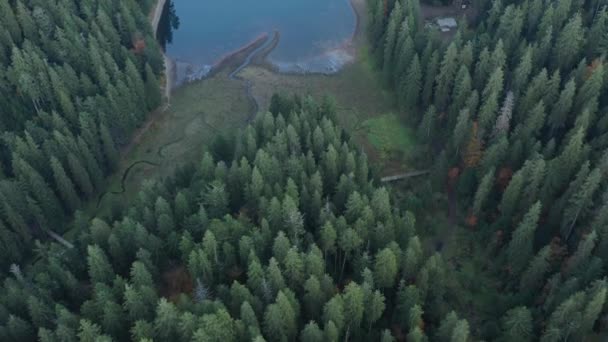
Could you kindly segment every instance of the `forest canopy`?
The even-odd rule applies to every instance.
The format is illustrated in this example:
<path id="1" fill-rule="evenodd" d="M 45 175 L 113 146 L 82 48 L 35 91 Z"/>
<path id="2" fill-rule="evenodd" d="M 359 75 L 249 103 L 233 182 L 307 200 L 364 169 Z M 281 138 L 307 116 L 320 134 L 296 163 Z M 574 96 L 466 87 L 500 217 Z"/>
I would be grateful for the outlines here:
<path id="1" fill-rule="evenodd" d="M 459 5 L 452 1 L 367 0 L 368 54 L 383 86 L 391 90 L 403 122 L 415 128 L 417 146 L 405 164 L 424 176 L 392 186 L 381 183 L 361 145 L 339 126 L 335 101 L 274 94 L 267 112 L 259 113 L 247 127 L 216 137 L 199 160 L 191 161 L 167 178 L 146 181 L 132 202 L 103 217 L 80 211 L 106 189 L 104 178 L 115 170 L 136 129 L 161 105 L 162 54 L 148 21 L 154 0 L 0 0 L 0 277 L 0 341 L 382 341 L 581 341 L 608 334 L 607 272 L 608 258 L 608 77 L 608 5 L 600 0 L 472 0 L 454 32 L 440 33 L 425 14 L 427 3 Z M 450 238 L 459 244 L 444 248 Z"/>
<path id="2" fill-rule="evenodd" d="M 458 209 L 459 223 L 475 233 L 470 241 L 479 251 L 477 257 L 493 260 L 482 273 L 498 283 L 498 289 L 489 291 L 495 299 L 494 312 L 482 313 L 474 334 L 484 339 L 560 341 L 584 339 L 599 318 L 607 313 L 605 276 L 608 259 L 608 192 L 606 186 L 608 166 L 608 102 L 606 60 L 608 49 L 608 9 L 602 1 L 542 0 L 508 1 L 472 1 L 472 9 L 464 11 L 456 32 L 449 35 L 428 27 L 417 0 L 368 0 L 369 22 L 368 31 L 375 61 L 387 85 L 395 90 L 397 99 L 410 124 L 418 127 L 418 137 L 424 145 L 419 152 L 418 165 L 433 168 L 433 177 L 423 189 L 443 197 Z M 421 219 L 432 214 L 422 209 L 415 212 Z M 431 196 L 424 195 L 426 207 L 432 207 Z"/>
<path id="3" fill-rule="evenodd" d="M 87 0 L 83 1 L 69 0 L 52 1 L 40 0 L 2 0 L 0 4 L 0 105 L 2 111 L 0 118 L 0 228 L 0 265 L 4 273 L 9 265 L 28 256 L 36 239 L 45 239 L 49 232 L 62 233 L 71 214 L 102 188 L 104 176 L 112 171 L 118 162 L 120 147 L 128 142 L 133 131 L 145 118 L 149 111 L 159 106 L 161 99 L 157 77 L 163 69 L 162 55 L 146 17 L 153 1 L 117 0 L 107 1 Z"/>
<path id="4" fill-rule="evenodd" d="M 112 223 L 96 218 L 89 225 L 84 221 L 75 249 L 64 250 L 59 245 L 36 252 L 44 254 L 25 272 L 13 268 L 13 276 L 5 281 L 1 320 L 6 323 L 0 331 L 1 339 L 54 341 L 65 340 L 178 340 L 182 341 L 285 340 L 299 339 L 313 341 L 355 338 L 359 340 L 391 339 L 390 327 L 394 324 L 413 335 L 423 335 L 423 314 L 439 319 L 448 312 L 442 299 L 447 294 L 443 285 L 444 263 L 440 255 L 424 257 L 412 213 L 400 211 L 392 204 L 387 190 L 373 185 L 366 156 L 357 150 L 344 132 L 334 124 L 331 103 L 317 104 L 309 98 L 304 100 L 275 97 L 273 109 L 281 112 L 262 114 L 235 139 L 208 153 L 194 166 L 184 168 L 173 177 L 162 182 L 148 183 L 138 196 L 136 203 Z M 467 322 L 456 320 L 458 327 L 443 330 L 463 329 Z M 212 156 L 234 156 L 230 159 L 216 159 Z"/>

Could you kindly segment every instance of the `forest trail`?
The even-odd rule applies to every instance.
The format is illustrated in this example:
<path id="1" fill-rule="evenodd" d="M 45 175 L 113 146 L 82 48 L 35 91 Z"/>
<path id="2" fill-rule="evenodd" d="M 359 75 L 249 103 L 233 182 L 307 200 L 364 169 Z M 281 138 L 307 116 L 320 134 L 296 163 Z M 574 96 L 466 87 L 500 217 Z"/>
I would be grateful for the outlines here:
<path id="1" fill-rule="evenodd" d="M 167 100 L 167 106 L 170 100 L 173 70 L 173 63 L 169 57 L 161 50 L 163 56 L 165 68 L 165 82 L 164 89 L 165 97 Z M 161 17 L 167 0 L 158 0 L 157 4 L 151 16 L 151 24 L 153 28 L 154 32 L 154 36 L 156 37 Z"/>
<path id="2" fill-rule="evenodd" d="M 171 76 L 173 72 L 173 64 L 161 49 L 165 63 L 166 68 L 165 73 L 166 83 L 164 87 L 165 96 L 167 100 L 167 102 L 165 106 L 156 110 L 149 115 L 145 123 L 136 131 L 128 145 L 122 148 L 121 156 L 127 156 L 134 146 L 138 145 L 143 135 L 145 134 L 161 115 L 169 107 L 170 93 Z M 161 16 L 167 0 L 158 0 L 157 4 L 150 16 L 150 21 L 154 31 L 154 36 L 156 36 Z"/>

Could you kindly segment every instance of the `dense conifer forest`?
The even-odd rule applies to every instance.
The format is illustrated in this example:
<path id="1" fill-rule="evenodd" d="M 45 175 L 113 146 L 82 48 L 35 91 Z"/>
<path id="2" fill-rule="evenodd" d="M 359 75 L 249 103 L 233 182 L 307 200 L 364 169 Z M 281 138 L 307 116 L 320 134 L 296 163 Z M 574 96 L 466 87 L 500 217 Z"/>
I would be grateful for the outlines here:
<path id="1" fill-rule="evenodd" d="M 602 1 L 542 0 L 508 1 L 473 1 L 473 7 L 479 16 L 461 20 L 457 34 L 447 38 L 436 30 L 424 29 L 417 0 L 398 1 L 368 1 L 371 20 L 368 33 L 374 48 L 374 56 L 386 83 L 395 90 L 401 107 L 407 112 L 409 122 L 418 127 L 418 136 L 423 143 L 420 164 L 433 168 L 434 178 L 424 190 L 449 194 L 450 200 L 458 203 L 464 217 L 463 224 L 476 231 L 476 240 L 488 247 L 484 257 L 494 259 L 490 272 L 500 283 L 501 300 L 496 303 L 496 312 L 482 319 L 475 329 L 487 340 L 581 341 L 589 334 L 599 317 L 606 314 L 606 266 L 608 262 L 608 195 L 606 180 L 608 169 L 608 98 L 605 59 L 608 52 L 608 9 Z"/>
<path id="2" fill-rule="evenodd" d="M 409 163 L 430 173 L 402 187 L 383 185 L 361 146 L 337 124 L 335 101 L 301 95 L 273 95 L 269 110 L 258 114 L 253 122 L 227 136 L 218 135 L 201 158 L 179 168 L 171 177 L 146 181 L 131 204 L 100 218 L 82 209 L 105 190 L 105 177 L 113 172 L 134 132 L 162 102 L 159 81 L 164 70 L 162 54 L 148 19 L 154 0 L 0 0 L 0 341 L 83 342 L 130 341 L 428 341 L 451 342 L 486 341 L 603 341 L 608 334 L 607 270 L 608 264 L 608 76 L 608 4 L 601 0 L 475 0 L 454 34 L 441 33 L 424 21 L 419 0 L 367 0 L 370 56 L 384 85 L 393 93 L 406 122 L 416 129 L 418 146 Z M 445 257 L 441 240 L 459 231 L 468 231 L 470 258 L 485 260 L 485 268 L 466 274 Z M 472 298 L 479 298 L 491 309 L 479 310 Z"/>
<path id="3" fill-rule="evenodd" d="M 112 171 L 118 160 L 120 146 L 127 142 L 131 133 L 145 118 L 148 112 L 158 106 L 161 101 L 157 77 L 163 68 L 162 57 L 146 15 L 154 1 L 78 1 L 72 0 L 50 1 L 2 0 L 0 4 L 0 115 L 0 235 L 0 264 L 4 273 L 11 263 L 27 257 L 36 239 L 45 239 L 49 231 L 64 233 L 68 216 L 102 189 L 104 176 Z"/>

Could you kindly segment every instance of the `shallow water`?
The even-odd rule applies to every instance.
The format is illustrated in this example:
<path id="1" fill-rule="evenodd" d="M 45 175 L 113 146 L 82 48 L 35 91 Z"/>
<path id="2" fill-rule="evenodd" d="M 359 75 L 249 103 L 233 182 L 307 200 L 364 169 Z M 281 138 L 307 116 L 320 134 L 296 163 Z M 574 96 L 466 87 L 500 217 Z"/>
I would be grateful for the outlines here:
<path id="1" fill-rule="evenodd" d="M 356 27 L 356 17 L 348 0 L 173 0 L 166 5 L 173 18 L 166 18 L 165 23 L 173 23 L 173 31 L 165 35 L 170 38 L 166 45 L 166 53 L 182 68 L 190 68 L 190 74 L 202 73 L 217 62 L 224 56 L 244 46 L 263 34 L 271 34 L 275 31 L 280 32 L 280 42 L 268 57 L 269 61 L 276 65 L 280 70 L 300 72 L 332 72 L 338 68 L 350 58 L 340 48 L 350 41 Z"/>

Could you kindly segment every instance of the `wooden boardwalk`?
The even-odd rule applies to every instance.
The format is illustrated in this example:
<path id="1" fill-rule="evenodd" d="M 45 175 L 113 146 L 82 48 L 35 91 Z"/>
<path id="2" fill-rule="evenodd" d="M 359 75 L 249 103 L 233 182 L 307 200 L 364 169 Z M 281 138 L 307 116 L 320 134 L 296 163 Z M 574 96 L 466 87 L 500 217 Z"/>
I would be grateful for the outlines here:
<path id="1" fill-rule="evenodd" d="M 381 182 L 385 183 L 388 182 L 392 182 L 409 178 L 414 177 L 425 175 L 430 173 L 430 170 L 421 170 L 419 171 L 414 171 L 405 173 L 381 178 Z"/>

